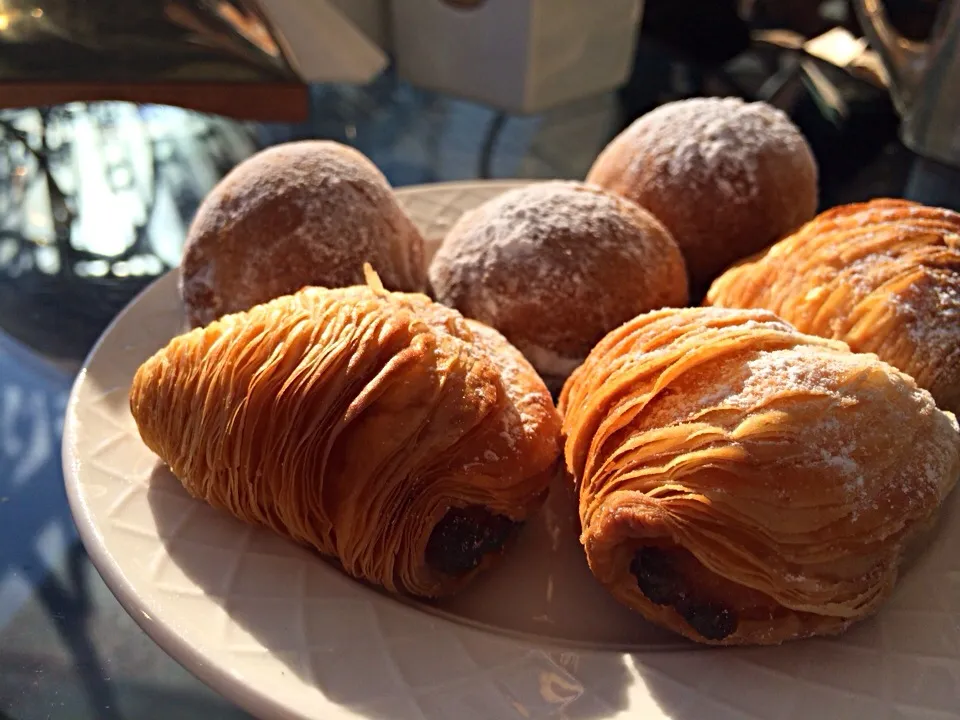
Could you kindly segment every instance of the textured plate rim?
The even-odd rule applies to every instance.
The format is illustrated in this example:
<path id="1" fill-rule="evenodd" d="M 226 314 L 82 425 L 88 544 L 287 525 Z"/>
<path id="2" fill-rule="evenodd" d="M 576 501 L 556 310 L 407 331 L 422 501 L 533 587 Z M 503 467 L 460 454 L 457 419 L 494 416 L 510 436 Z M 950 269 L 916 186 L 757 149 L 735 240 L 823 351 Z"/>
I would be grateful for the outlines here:
<path id="1" fill-rule="evenodd" d="M 854 642 L 848 647 L 855 653 L 881 654 L 884 680 L 867 691 L 854 686 L 842 687 L 822 679 L 821 673 L 806 674 L 792 667 L 793 661 L 820 668 L 814 643 L 837 643 L 837 639 L 800 641 L 793 659 L 787 647 L 771 649 L 791 662 L 789 674 L 780 670 L 781 660 L 771 667 L 755 657 L 767 649 L 715 649 L 694 645 L 669 652 L 634 650 L 582 648 L 546 638 L 521 638 L 487 631 L 438 614 L 427 613 L 436 631 L 458 638 L 496 635 L 506 648 L 541 653 L 568 652 L 603 662 L 623 658 L 631 665 L 627 706 L 611 709 L 611 717 L 672 718 L 670 696 L 665 707 L 658 691 L 647 684 L 649 679 L 664 679 L 685 702 L 692 697 L 710 704 L 699 706 L 705 714 L 719 703 L 726 717 L 757 717 L 753 700 L 744 698 L 745 705 L 729 699 L 740 692 L 728 692 L 723 696 L 689 683 L 683 678 L 703 672 L 706 679 L 729 689 L 742 681 L 756 691 L 767 684 L 761 679 L 772 672 L 814 706 L 805 705 L 819 715 L 837 717 L 851 697 L 859 697 L 871 707 L 916 708 L 926 717 L 954 717 L 943 705 L 922 704 L 928 689 L 935 695 L 956 690 L 918 686 L 909 665 L 899 664 L 913 657 L 911 648 L 890 653 L 881 647 Z M 231 671 L 230 665 L 178 630 L 174 622 L 144 614 L 148 598 L 115 556 L 82 490 L 77 465 L 84 459 L 77 442 L 81 436 L 78 405 L 91 365 L 114 331 L 160 282 L 170 282 L 175 269 L 152 281 L 112 320 L 87 355 L 70 390 L 64 421 L 61 455 L 68 503 L 86 551 L 109 589 L 138 626 L 173 659 L 230 702 L 258 717 L 311 719 L 316 717 L 371 720 L 362 709 L 339 702 L 325 693 L 322 682 L 304 682 L 302 686 L 319 691 L 309 710 L 286 702 L 262 684 L 241 682 Z M 542 181 L 527 179 L 486 181 L 473 180 L 409 186 L 396 189 L 398 196 L 414 195 L 428 191 L 510 188 Z M 960 656 L 953 647 L 948 656 L 940 656 L 938 661 L 954 678 L 960 670 Z M 825 671 L 836 665 L 840 672 L 834 680 L 845 677 L 847 668 L 835 651 L 825 656 Z M 901 614 L 914 612 L 909 605 L 927 588 L 915 582 Z M 828 692 L 827 705 L 819 705 L 808 692 L 820 685 Z M 711 650 L 729 655 L 729 662 L 721 662 L 722 669 L 714 669 Z M 677 655 L 683 655 L 683 674 L 672 672 Z M 953 606 L 946 611 L 950 622 L 955 624 L 959 611 Z M 895 681 L 900 675 L 915 682 L 906 686 Z M 420 608 L 403 604 L 406 612 L 421 614 Z M 960 571 L 950 552 L 950 572 Z M 960 495 L 953 499 L 954 512 L 960 512 Z M 583 690 L 589 691 L 594 682 L 584 679 Z M 884 634 L 878 624 L 872 634 Z M 926 663 L 925 655 L 918 654 L 916 658 Z"/>
<path id="2" fill-rule="evenodd" d="M 207 662 L 205 655 L 183 635 L 171 626 L 158 621 L 144 612 L 136 587 L 127 577 L 120 566 L 111 559 L 109 550 L 80 490 L 76 437 L 78 432 L 76 410 L 80 392 L 86 380 L 88 367 L 114 329 L 131 313 L 135 311 L 137 304 L 159 284 L 169 280 L 169 273 L 165 273 L 146 286 L 132 300 L 108 325 L 84 360 L 68 397 L 64 422 L 61 457 L 68 504 L 85 551 L 106 585 L 132 620 L 170 657 L 215 691 L 257 717 L 267 715 L 300 719 L 269 696 L 244 683 L 232 682 L 228 675 Z"/>
<path id="3" fill-rule="evenodd" d="M 85 357 L 71 387 L 66 407 L 61 445 L 61 461 L 68 504 L 85 551 L 108 588 L 135 623 L 170 657 L 223 697 L 257 717 L 278 717 L 293 720 L 312 720 L 311 716 L 303 715 L 282 704 L 271 694 L 235 680 L 219 664 L 209 663 L 206 655 L 185 636 L 172 627 L 144 613 L 136 588 L 113 558 L 80 491 L 76 437 L 78 432 L 76 410 L 81 390 L 86 381 L 88 369 L 111 334 L 159 284 L 170 281 L 170 276 L 179 271 L 175 268 L 159 276 L 137 293 L 106 327 Z M 499 179 L 488 181 L 474 180 L 412 185 L 396 188 L 395 192 L 400 196 L 434 190 L 464 190 L 474 186 L 501 187 L 506 190 L 535 182 L 530 180 Z M 354 709 L 324 698 L 330 709 L 340 713 L 341 718 L 369 719 Z M 470 628 L 442 615 L 429 614 L 436 622 L 459 629 Z M 516 638 L 504 637 L 510 642 L 529 644 Z M 543 648 L 553 648 L 554 644 L 543 642 Z M 419 612 L 417 608 L 407 605 L 408 610 Z M 472 628 L 477 632 L 485 632 L 481 629 Z"/>

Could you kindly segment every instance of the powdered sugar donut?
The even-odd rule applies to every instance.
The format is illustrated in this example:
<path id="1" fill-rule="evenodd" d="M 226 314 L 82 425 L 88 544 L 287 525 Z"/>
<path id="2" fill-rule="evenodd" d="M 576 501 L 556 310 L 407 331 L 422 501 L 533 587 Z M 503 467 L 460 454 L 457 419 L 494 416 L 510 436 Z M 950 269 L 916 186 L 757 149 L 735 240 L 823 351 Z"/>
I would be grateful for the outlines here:
<path id="1" fill-rule="evenodd" d="M 274 146 L 249 157 L 224 177 L 203 201 L 189 230 L 181 265 L 181 294 L 191 325 L 204 325 L 225 314 L 240 311 L 308 286 L 341 287 L 364 283 L 363 262 L 369 262 L 388 290 L 420 291 L 425 284 L 422 235 L 396 202 L 389 183 L 376 166 L 359 151 L 332 141 L 299 141 Z"/>
<path id="2" fill-rule="evenodd" d="M 642 312 L 667 306 L 682 306 L 688 301 L 686 272 L 682 254 L 668 231 L 649 213 L 622 198 L 576 181 L 548 181 L 510 190 L 462 216 L 446 236 L 430 265 L 429 279 L 437 300 L 497 329 L 526 356 L 553 390 L 558 390 L 564 380 L 606 333 Z"/>
<path id="3" fill-rule="evenodd" d="M 818 201 L 816 162 L 802 133 L 783 112 L 763 102 L 749 102 L 734 98 L 692 98 L 665 104 L 636 120 L 601 152 L 588 174 L 587 181 L 617 193 L 648 209 L 669 229 L 684 253 L 694 294 L 704 290 L 711 280 L 732 263 L 769 245 L 813 217 Z"/>

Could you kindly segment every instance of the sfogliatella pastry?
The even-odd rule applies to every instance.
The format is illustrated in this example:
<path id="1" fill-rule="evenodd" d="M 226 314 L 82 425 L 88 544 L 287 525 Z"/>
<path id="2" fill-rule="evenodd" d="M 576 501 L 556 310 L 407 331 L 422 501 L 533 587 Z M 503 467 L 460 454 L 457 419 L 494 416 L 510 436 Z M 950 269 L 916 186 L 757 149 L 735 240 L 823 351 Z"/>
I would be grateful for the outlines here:
<path id="1" fill-rule="evenodd" d="M 261 525 L 337 559 L 348 574 L 396 592 L 427 597 L 451 594 L 496 560 L 524 520 L 543 502 L 560 453 L 559 417 L 545 386 L 522 356 L 494 331 L 418 295 L 386 292 L 372 275 L 371 285 L 336 289 L 307 288 L 178 336 L 138 368 L 130 393 L 130 408 L 144 443 L 164 461 L 192 495 L 247 522 Z"/>
<path id="2" fill-rule="evenodd" d="M 286 143 L 262 150 L 233 168 L 206 196 L 189 228 L 180 268 L 180 292 L 192 327 L 204 325 L 225 314 L 241 311 L 307 286 L 342 287 L 364 283 L 363 263 L 371 263 L 389 290 L 419 292 L 425 288 L 424 238 L 396 201 L 387 179 L 374 164 L 359 151 L 332 141 L 311 140 Z"/>
<path id="3" fill-rule="evenodd" d="M 430 284 L 439 301 L 496 328 L 528 358 L 550 387 L 558 392 L 567 376 L 607 332 L 642 312 L 667 306 L 682 306 L 688 302 L 686 273 L 683 258 L 669 232 L 649 213 L 615 195 L 573 181 L 547 181 L 507 191 L 461 217 L 446 236 L 429 269 Z"/>
<path id="4" fill-rule="evenodd" d="M 728 307 L 762 307 L 774 312 L 804 332 L 845 341 L 854 351 L 871 352 L 914 377 L 919 385 L 929 390 L 941 408 L 960 413 L 960 213 L 897 199 L 879 199 L 868 202 L 842 206 L 826 211 L 760 256 L 730 269 L 713 284 L 706 298 L 709 304 Z"/>
<path id="5" fill-rule="evenodd" d="M 566 465 L 577 481 L 583 547 L 592 572 L 615 597 L 656 623 L 706 644 L 775 644 L 797 638 L 838 633 L 877 610 L 894 587 L 905 555 L 922 546 L 960 472 L 960 435 L 954 415 L 937 409 L 929 393 L 917 387 L 911 378 L 871 355 L 851 353 L 843 343 L 802 334 L 768 311 L 692 308 L 648 313 L 611 332 L 572 375 L 561 394 Z"/>
<path id="6" fill-rule="evenodd" d="M 745 102 L 740 98 L 689 98 L 663 105 L 637 119 L 601 152 L 587 175 L 587 181 L 622 195 L 650 211 L 667 227 L 684 253 L 694 294 L 700 297 L 711 281 L 730 264 L 771 244 L 814 216 L 817 206 L 817 168 L 814 156 L 800 131 L 783 112 L 763 102 Z"/>

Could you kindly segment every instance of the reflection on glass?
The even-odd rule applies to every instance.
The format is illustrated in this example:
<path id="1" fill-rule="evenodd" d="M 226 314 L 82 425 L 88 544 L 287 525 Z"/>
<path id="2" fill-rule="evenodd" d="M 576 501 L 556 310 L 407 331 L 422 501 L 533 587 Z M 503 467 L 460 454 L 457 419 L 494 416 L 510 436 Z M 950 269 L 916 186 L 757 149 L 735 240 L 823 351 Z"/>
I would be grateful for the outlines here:
<path id="1" fill-rule="evenodd" d="M 266 19 L 251 0 L 0 0 L 0 80 L 34 80 L 108 82 L 195 81 L 296 82 L 297 76 L 285 60 Z"/>
<path id="2" fill-rule="evenodd" d="M 84 354 L 106 323 L 147 283 L 178 263 L 185 231 L 200 200 L 229 169 L 256 150 L 252 131 L 244 124 L 170 107 L 108 102 L 0 112 L 0 329 L 41 351 L 46 349 L 58 355 Z"/>

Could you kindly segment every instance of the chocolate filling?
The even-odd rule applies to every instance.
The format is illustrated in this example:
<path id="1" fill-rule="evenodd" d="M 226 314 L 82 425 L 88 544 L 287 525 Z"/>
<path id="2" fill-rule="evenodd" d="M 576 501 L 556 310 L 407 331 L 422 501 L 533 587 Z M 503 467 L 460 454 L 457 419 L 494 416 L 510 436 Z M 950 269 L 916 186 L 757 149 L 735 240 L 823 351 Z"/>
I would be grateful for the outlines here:
<path id="1" fill-rule="evenodd" d="M 726 607 L 718 603 L 711 603 L 693 604 L 681 601 L 674 606 L 693 629 L 706 639 L 713 640 L 721 640 L 733 633 L 737 627 L 738 621 L 736 615 Z"/>
<path id="2" fill-rule="evenodd" d="M 738 625 L 737 613 L 722 603 L 709 598 L 699 597 L 689 589 L 686 578 L 678 571 L 669 551 L 654 547 L 641 547 L 635 554 L 631 562 L 630 571 L 636 577 L 638 586 L 645 596 L 656 604 L 673 606 L 693 629 L 706 639 L 721 640 L 733 633 Z"/>
<path id="3" fill-rule="evenodd" d="M 451 508 L 431 532 L 426 549 L 426 562 L 434 569 L 449 575 L 460 575 L 473 569 L 479 565 L 484 555 L 502 549 L 520 524 L 503 515 L 494 514 L 483 506 L 474 505 L 464 508 Z"/>
<path id="4" fill-rule="evenodd" d="M 682 591 L 678 584 L 680 578 L 675 572 L 664 552 L 656 548 L 644 547 L 637 551 L 631 563 L 630 571 L 636 577 L 639 588 L 648 599 L 659 605 L 673 605 L 682 595 Z"/>

